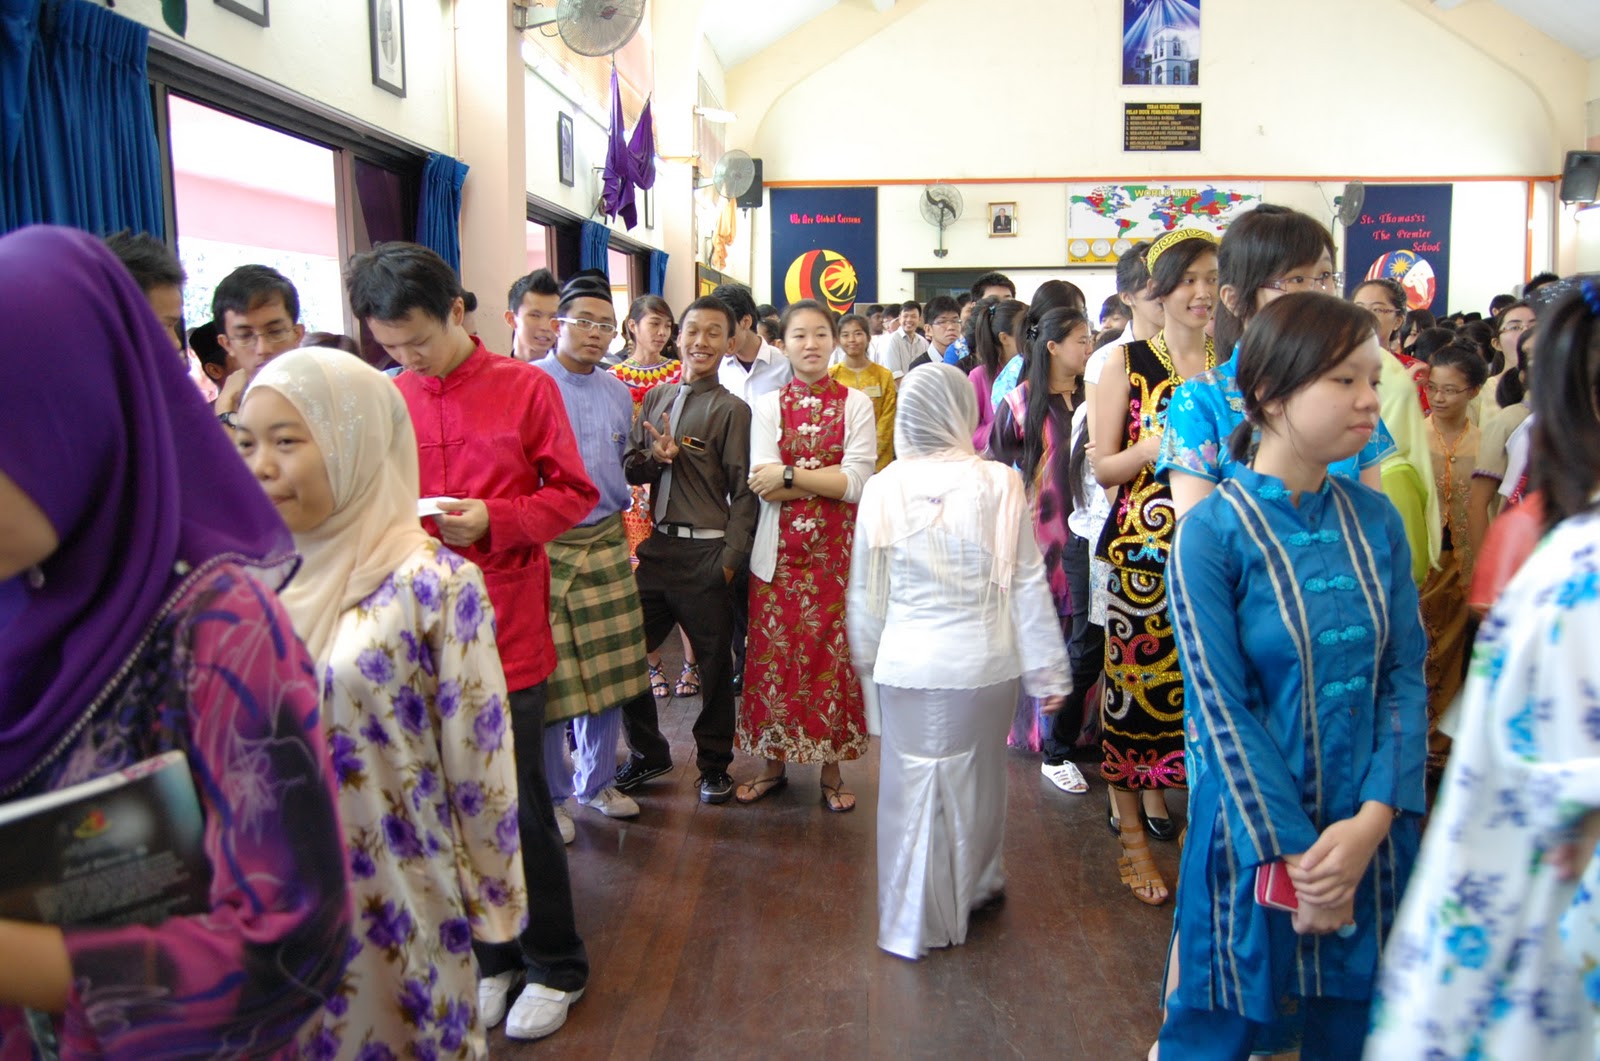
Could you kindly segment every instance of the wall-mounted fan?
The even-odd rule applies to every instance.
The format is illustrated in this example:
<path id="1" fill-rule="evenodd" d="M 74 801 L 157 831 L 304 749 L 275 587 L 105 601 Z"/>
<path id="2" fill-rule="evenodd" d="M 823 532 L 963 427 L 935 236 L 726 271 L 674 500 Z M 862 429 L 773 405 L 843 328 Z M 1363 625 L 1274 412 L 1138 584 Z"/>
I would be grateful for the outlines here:
<path id="1" fill-rule="evenodd" d="M 737 199 L 749 191 L 755 181 L 755 163 L 746 151 L 734 149 L 724 153 L 714 167 L 710 184 L 722 198 Z"/>
<path id="2" fill-rule="evenodd" d="M 512 25 L 519 31 L 553 24 L 566 46 L 578 54 L 594 57 L 609 55 L 623 47 L 639 29 L 644 17 L 645 0 L 557 0 L 555 7 L 515 4 Z"/>
<path id="3" fill-rule="evenodd" d="M 937 227 L 939 234 L 939 244 L 934 253 L 937 258 L 947 257 L 948 251 L 944 246 L 943 237 L 946 228 L 960 218 L 963 210 L 963 200 L 960 192 L 954 185 L 939 183 L 925 188 L 920 199 L 920 212 L 926 222 Z"/>
<path id="4" fill-rule="evenodd" d="M 1337 221 L 1347 235 L 1350 226 L 1356 223 L 1360 218 L 1364 203 L 1365 191 L 1363 182 L 1353 179 L 1345 185 L 1342 193 L 1334 199 L 1335 216 Z M 1344 264 L 1348 267 L 1348 261 Z"/>

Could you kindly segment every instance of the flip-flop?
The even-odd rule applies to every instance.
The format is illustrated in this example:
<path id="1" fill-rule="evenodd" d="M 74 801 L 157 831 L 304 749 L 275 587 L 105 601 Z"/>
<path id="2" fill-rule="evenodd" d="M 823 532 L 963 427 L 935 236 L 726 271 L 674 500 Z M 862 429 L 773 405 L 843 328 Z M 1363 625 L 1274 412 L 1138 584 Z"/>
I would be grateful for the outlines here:
<path id="1" fill-rule="evenodd" d="M 781 774 L 774 777 L 762 777 L 749 782 L 741 783 L 736 790 L 735 799 L 742 804 L 752 804 L 759 801 L 769 795 L 786 787 L 788 783 L 787 774 Z M 754 793 L 747 798 L 745 792 Z"/>

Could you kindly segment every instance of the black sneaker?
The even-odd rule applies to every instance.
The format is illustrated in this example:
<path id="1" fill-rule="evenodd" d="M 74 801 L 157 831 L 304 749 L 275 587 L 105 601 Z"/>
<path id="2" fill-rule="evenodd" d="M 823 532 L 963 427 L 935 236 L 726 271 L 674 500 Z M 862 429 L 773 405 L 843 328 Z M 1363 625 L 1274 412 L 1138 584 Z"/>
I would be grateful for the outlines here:
<path id="1" fill-rule="evenodd" d="M 733 793 L 734 781 L 725 771 L 703 772 L 698 783 L 701 803 L 718 804 L 727 802 Z"/>
<path id="2" fill-rule="evenodd" d="M 639 759 L 631 759 L 616 771 L 613 783 L 618 790 L 626 792 L 638 787 L 645 782 L 669 772 L 672 768 L 671 764 L 652 766 Z"/>
<path id="3" fill-rule="evenodd" d="M 742 671 L 738 671 L 732 676 L 731 683 L 733 693 L 737 695 L 742 693 L 744 685 Z"/>

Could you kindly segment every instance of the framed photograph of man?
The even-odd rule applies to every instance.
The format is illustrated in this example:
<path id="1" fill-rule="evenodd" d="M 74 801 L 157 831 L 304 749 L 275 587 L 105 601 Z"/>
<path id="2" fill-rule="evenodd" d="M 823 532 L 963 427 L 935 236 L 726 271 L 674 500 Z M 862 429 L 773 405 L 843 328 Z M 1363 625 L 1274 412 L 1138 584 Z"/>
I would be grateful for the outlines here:
<path id="1" fill-rule="evenodd" d="M 989 236 L 994 237 L 1008 237 L 1017 235 L 1016 202 L 1011 202 L 989 203 Z"/>
<path id="2" fill-rule="evenodd" d="M 369 11 L 372 78 L 374 85 L 402 98 L 406 96 L 406 78 L 402 0 L 368 0 Z"/>
<path id="3" fill-rule="evenodd" d="M 561 184 L 570 187 L 575 186 L 575 167 L 574 142 L 575 130 L 573 117 L 563 112 L 558 112 L 558 178 Z"/>

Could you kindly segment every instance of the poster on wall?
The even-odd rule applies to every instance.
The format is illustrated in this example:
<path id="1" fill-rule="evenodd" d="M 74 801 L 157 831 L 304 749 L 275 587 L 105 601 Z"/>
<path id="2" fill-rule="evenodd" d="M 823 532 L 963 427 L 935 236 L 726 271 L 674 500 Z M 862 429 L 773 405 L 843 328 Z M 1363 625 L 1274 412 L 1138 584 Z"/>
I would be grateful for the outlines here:
<path id="1" fill-rule="evenodd" d="M 1181 185 L 1068 185 L 1068 264 L 1113 264 L 1135 241 L 1152 239 L 1177 228 L 1199 228 L 1220 237 L 1228 224 L 1236 217 L 1262 202 L 1262 185 L 1246 183 L 1223 187 L 1209 184 Z"/>
<path id="2" fill-rule="evenodd" d="M 774 304 L 781 306 L 803 299 L 815 299 L 836 312 L 847 313 L 858 301 L 869 302 L 877 297 L 878 190 L 874 188 L 772 188 L 771 193 L 771 293 Z"/>
<path id="3" fill-rule="evenodd" d="M 1199 83 L 1200 33 L 1200 0 L 1123 0 L 1124 20 L 1122 51 L 1122 85 L 1195 85 Z"/>
<path id="4" fill-rule="evenodd" d="M 1409 185 L 1367 185 L 1360 218 L 1346 230 L 1344 265 L 1346 296 L 1366 279 L 1390 278 L 1399 281 L 1405 291 L 1409 309 L 1428 309 L 1437 315 L 1449 312 L 1448 289 L 1449 257 L 1453 188 L 1447 184 Z"/>

